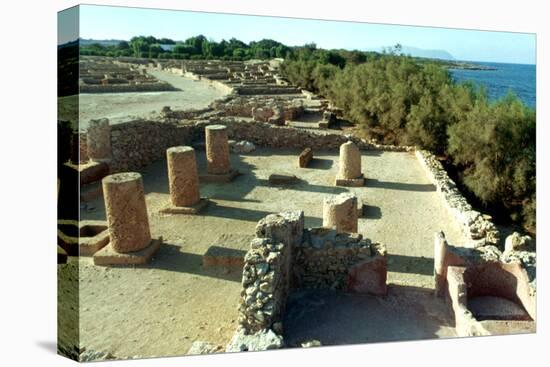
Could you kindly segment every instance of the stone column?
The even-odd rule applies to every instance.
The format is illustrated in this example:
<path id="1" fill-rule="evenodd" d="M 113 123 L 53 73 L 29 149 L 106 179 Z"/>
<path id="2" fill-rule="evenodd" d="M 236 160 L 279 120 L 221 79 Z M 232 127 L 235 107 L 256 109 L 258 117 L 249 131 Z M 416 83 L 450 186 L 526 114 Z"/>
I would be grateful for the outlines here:
<path id="1" fill-rule="evenodd" d="M 225 125 L 210 125 L 205 128 L 206 144 L 207 170 L 209 174 L 227 174 L 231 171 L 229 156 L 229 149 L 227 129 Z"/>
<path id="2" fill-rule="evenodd" d="M 139 173 L 131 172 L 108 175 L 102 181 L 104 195 L 106 215 L 110 234 L 110 242 L 115 252 L 124 253 L 138 251 L 148 246 L 151 242 L 151 238 L 142 178 Z"/>
<path id="3" fill-rule="evenodd" d="M 323 227 L 331 228 L 336 227 L 337 232 L 342 233 L 342 232 L 357 233 L 358 229 L 357 197 L 351 193 L 343 193 L 338 195 L 325 198 L 323 208 Z"/>
<path id="4" fill-rule="evenodd" d="M 436 232 L 434 238 L 434 271 L 435 289 L 436 295 L 440 297 L 444 295 L 445 291 L 447 272 L 447 266 L 446 262 L 447 248 L 448 245 L 443 232 Z"/>
<path id="5" fill-rule="evenodd" d="M 339 169 L 339 179 L 356 179 L 362 177 L 361 168 L 361 155 L 360 151 L 356 145 L 352 141 L 348 141 L 340 146 Z"/>
<path id="6" fill-rule="evenodd" d="M 172 204 L 177 207 L 186 207 L 191 206 L 199 202 L 200 198 L 198 173 L 196 161 L 195 152 L 193 148 L 188 146 L 179 146 L 167 149 L 167 158 L 169 185 L 171 200 Z"/>
<path id="7" fill-rule="evenodd" d="M 108 119 L 101 119 L 97 120 L 90 120 L 89 123 L 87 133 L 87 146 L 88 156 L 90 160 L 98 162 L 104 162 L 108 161 L 112 158 L 111 141 L 111 128 Z"/>

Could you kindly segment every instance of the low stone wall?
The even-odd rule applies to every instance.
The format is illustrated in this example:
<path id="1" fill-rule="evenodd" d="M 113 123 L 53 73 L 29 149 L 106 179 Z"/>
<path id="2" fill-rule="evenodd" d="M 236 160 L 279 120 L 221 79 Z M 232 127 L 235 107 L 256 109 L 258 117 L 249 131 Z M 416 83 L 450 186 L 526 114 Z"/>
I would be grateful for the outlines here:
<path id="1" fill-rule="evenodd" d="M 386 282 L 387 271 L 386 251 L 384 245 L 373 243 L 359 234 L 337 233 L 334 229 L 320 228 L 312 228 L 304 231 L 304 240 L 300 246 L 295 249 L 293 273 L 293 287 L 298 288 L 328 288 L 353 292 L 368 293 L 376 295 L 385 295 L 387 290 Z"/>
<path id="2" fill-rule="evenodd" d="M 271 124 L 262 122 L 246 121 L 230 118 L 224 118 L 199 121 L 195 123 L 197 129 L 195 137 L 204 140 L 204 127 L 213 124 L 221 124 L 227 126 L 230 139 L 250 141 L 256 145 L 266 147 L 278 148 L 301 149 L 309 147 L 315 150 L 334 150 L 339 149 L 340 145 L 350 140 L 352 141 L 362 150 L 405 151 L 412 151 L 415 147 L 403 146 L 397 146 L 373 144 L 362 139 L 337 133 L 299 129 L 283 126 L 275 126 Z"/>
<path id="3" fill-rule="evenodd" d="M 252 334 L 264 329 L 274 328 L 274 324 L 280 323 L 283 315 L 290 286 L 290 277 L 292 265 L 292 247 L 302 242 L 304 219 L 302 211 L 271 214 L 260 220 L 256 228 L 256 238 L 251 241 L 251 247 L 245 256 L 242 281 L 243 287 L 239 309 L 239 325 L 246 330 L 245 334 Z"/>
<path id="4" fill-rule="evenodd" d="M 110 164 L 111 172 L 116 172 L 137 170 L 165 156 L 167 148 L 174 146 L 186 145 L 190 145 L 193 138 L 193 133 L 194 127 L 189 125 L 181 125 L 141 120 L 124 123 L 111 126 L 111 143 L 113 156 L 113 160 Z"/>
<path id="5" fill-rule="evenodd" d="M 117 172 L 141 169 L 156 160 L 164 157 L 166 149 L 173 146 L 186 145 L 191 145 L 193 141 L 199 139 L 204 141 L 204 127 L 213 124 L 222 124 L 227 126 L 230 139 L 239 140 L 246 140 L 263 147 L 303 149 L 307 147 L 317 150 L 336 150 L 342 144 L 351 139 L 362 150 L 411 151 L 415 147 L 399 146 L 387 146 L 368 143 L 364 140 L 356 138 L 350 138 L 341 134 L 311 131 L 281 126 L 275 126 L 269 123 L 237 120 L 230 118 L 214 118 L 193 123 L 178 123 L 143 120 L 138 120 L 117 124 L 111 126 L 111 143 L 113 159 L 110 164 L 111 172 Z M 81 160 L 87 156 L 86 133 L 80 132 L 80 144 Z M 190 117 L 207 112 L 206 110 L 189 111 Z M 166 111 L 168 114 L 177 112 Z"/>
<path id="6" fill-rule="evenodd" d="M 255 236 L 244 259 L 242 286 L 239 305 L 239 327 L 227 347 L 226 351 L 262 350 L 283 347 L 283 320 L 288 296 L 291 288 L 332 288 L 351 292 L 368 293 L 376 295 L 385 295 L 387 291 L 386 281 L 387 273 L 386 251 L 384 246 L 372 243 L 358 234 L 339 234 L 334 229 L 320 228 L 304 229 L 304 216 L 301 210 L 268 215 L 257 223 Z"/>
<path id="7" fill-rule="evenodd" d="M 132 84 L 122 84 L 102 85 L 90 84 L 86 85 L 82 85 L 79 87 L 80 93 L 110 93 L 133 92 L 141 92 L 164 91 L 172 91 L 177 89 L 170 84 L 162 82 L 163 83 L 154 83 Z"/>
<path id="8" fill-rule="evenodd" d="M 275 115 L 280 115 L 281 119 L 286 120 L 292 120 L 297 118 L 304 113 L 304 108 L 300 98 L 294 98 L 260 97 L 247 97 L 235 96 L 235 97 L 217 100 L 212 103 L 211 107 L 217 111 L 222 112 L 225 117 L 253 117 L 255 121 L 266 122 Z"/>
<path id="9" fill-rule="evenodd" d="M 498 245 L 500 237 L 499 232 L 492 222 L 479 212 L 474 210 L 457 188 L 455 182 L 449 178 L 447 173 L 441 164 L 432 153 L 422 150 L 416 150 L 416 155 L 418 160 L 425 169 L 428 176 L 436 187 L 437 191 L 441 194 L 448 209 L 452 215 L 461 227 L 464 234 L 468 240 L 467 247 L 478 247 L 486 245 Z"/>

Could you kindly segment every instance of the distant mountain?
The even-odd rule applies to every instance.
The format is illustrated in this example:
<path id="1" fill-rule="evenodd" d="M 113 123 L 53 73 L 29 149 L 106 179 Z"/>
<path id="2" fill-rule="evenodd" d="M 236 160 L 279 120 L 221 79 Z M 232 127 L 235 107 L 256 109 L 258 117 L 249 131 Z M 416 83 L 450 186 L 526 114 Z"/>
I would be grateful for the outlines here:
<path id="1" fill-rule="evenodd" d="M 448 52 L 444 50 L 430 49 L 423 49 L 410 46 L 402 46 L 402 54 L 409 55 L 415 57 L 429 58 L 433 59 L 452 60 L 456 59 Z"/>
<path id="2" fill-rule="evenodd" d="M 428 49 L 423 49 L 415 47 L 410 46 L 402 45 L 401 54 L 405 55 L 409 55 L 413 57 L 417 57 L 435 59 L 447 60 L 454 61 L 455 59 L 450 53 L 444 50 Z M 393 49 L 393 46 L 389 47 L 375 48 L 368 48 L 363 51 L 370 51 L 381 52 L 385 50 Z"/>

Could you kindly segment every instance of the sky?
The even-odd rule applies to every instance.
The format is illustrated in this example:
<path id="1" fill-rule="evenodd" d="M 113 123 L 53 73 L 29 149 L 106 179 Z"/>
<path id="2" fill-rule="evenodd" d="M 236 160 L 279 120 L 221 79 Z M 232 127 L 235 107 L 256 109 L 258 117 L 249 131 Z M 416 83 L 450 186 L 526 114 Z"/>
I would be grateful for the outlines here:
<path id="1" fill-rule="evenodd" d="M 295 46 L 313 42 L 319 47 L 328 49 L 335 48 L 366 50 L 377 50 L 397 44 L 424 49 L 445 50 L 458 60 L 536 64 L 536 34 L 439 28 L 366 23 L 238 15 L 167 10 L 81 5 L 80 10 L 80 37 L 87 39 L 119 39 L 128 40 L 132 37 L 140 35 L 181 40 L 201 34 L 216 41 L 235 37 L 245 42 L 255 41 L 266 38 L 275 40 L 290 46 Z M 70 40 L 65 28 L 59 27 L 59 42 L 64 43 Z"/>

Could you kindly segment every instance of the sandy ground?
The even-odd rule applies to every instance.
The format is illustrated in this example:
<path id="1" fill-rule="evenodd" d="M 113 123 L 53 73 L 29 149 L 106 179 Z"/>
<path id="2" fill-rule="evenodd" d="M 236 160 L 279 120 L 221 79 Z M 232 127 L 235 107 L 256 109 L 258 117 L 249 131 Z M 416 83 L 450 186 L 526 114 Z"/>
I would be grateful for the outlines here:
<path id="1" fill-rule="evenodd" d="M 80 94 L 79 99 L 78 110 L 80 125 L 80 129 L 86 129 L 88 120 L 106 117 L 113 124 L 128 121 L 128 117 L 146 117 L 153 113 L 157 113 L 166 105 L 176 110 L 198 108 L 205 108 L 214 100 L 222 97 L 226 94 L 209 82 L 203 80 L 197 81 L 164 71 L 151 70 L 147 72 L 160 80 L 168 82 L 182 91 L 149 92 L 105 93 Z M 59 97 L 61 106 L 58 113 L 61 120 L 73 120 L 76 112 L 76 96 Z"/>
<path id="2" fill-rule="evenodd" d="M 284 323 L 285 340 L 290 347 L 299 347 L 304 342 L 317 340 L 323 345 L 333 345 L 429 339 L 455 337 L 454 321 L 449 316 L 444 300 L 436 297 L 430 292 L 412 288 L 394 286 L 389 288 L 388 294 L 385 298 L 359 294 L 345 294 L 340 292 L 319 290 L 304 290 L 291 294 L 287 306 Z"/>
<path id="3" fill-rule="evenodd" d="M 227 232 L 235 236 L 221 245 L 236 253 L 243 255 L 248 246 L 247 238 L 251 235 L 258 220 L 268 214 L 285 210 L 305 210 L 306 226 L 320 226 L 322 222 L 322 201 L 325 196 L 347 191 L 356 192 L 367 205 L 366 217 L 359 220 L 359 231 L 367 237 L 386 244 L 389 254 L 389 283 L 431 289 L 433 285 L 433 233 L 443 229 L 451 243 L 461 242 L 463 238 L 413 154 L 394 152 L 362 152 L 363 171 L 368 179 L 365 187 L 348 189 L 332 186 L 333 179 L 338 169 L 337 152 L 314 152 L 316 157 L 308 169 L 297 168 L 298 151 L 260 149 L 248 155 L 231 155 L 232 165 L 244 174 L 228 184 L 201 184 L 201 194 L 212 199 L 210 206 L 198 216 L 163 216 L 157 212 L 169 202 L 166 161 L 161 160 L 142 170 L 152 233 L 164 236 L 165 244 L 149 266 L 134 268 L 106 268 L 93 266 L 91 259 L 81 258 L 80 319 L 82 345 L 89 349 L 108 351 L 118 357 L 184 354 L 194 340 L 205 340 L 221 346 L 226 344 L 235 328 L 240 287 L 240 271 L 223 268 L 204 269 L 201 265 L 202 257 L 213 244 L 219 245 L 218 238 Z M 296 174 L 302 181 L 298 184 L 284 187 L 271 187 L 266 179 L 272 173 Z M 81 210 L 81 219 L 105 219 L 105 214 L 101 197 Z M 427 333 L 421 322 L 405 329 L 399 337 L 414 338 Z M 204 152 L 197 152 L 200 172 L 206 168 Z M 357 342 L 374 340 L 358 333 Z M 394 317 L 390 310 L 382 307 L 388 318 Z M 375 301 L 365 300 L 368 306 Z"/>

